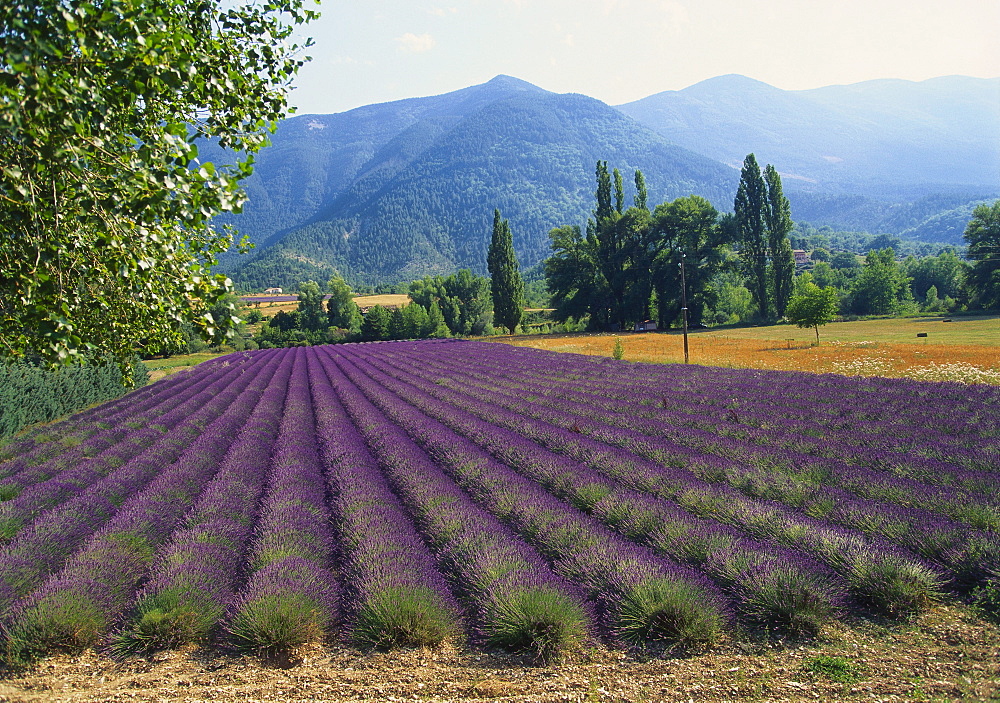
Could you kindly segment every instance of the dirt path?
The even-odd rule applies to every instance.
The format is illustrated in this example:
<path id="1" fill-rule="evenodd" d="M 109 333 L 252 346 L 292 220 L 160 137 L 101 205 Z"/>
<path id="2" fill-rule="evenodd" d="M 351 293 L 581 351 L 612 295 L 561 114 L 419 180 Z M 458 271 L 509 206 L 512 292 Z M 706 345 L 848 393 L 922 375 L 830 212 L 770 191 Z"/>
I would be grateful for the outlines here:
<path id="1" fill-rule="evenodd" d="M 1000 700 L 1000 628 L 956 607 L 941 607 L 905 624 L 886 628 L 870 623 L 828 630 L 815 640 L 800 642 L 727 642 L 705 652 L 647 657 L 599 648 L 579 653 L 573 661 L 553 666 L 535 666 L 511 657 L 471 653 L 450 648 L 366 654 L 347 647 L 314 647 L 299 653 L 298 661 L 279 663 L 194 649 L 117 663 L 97 653 L 48 658 L 29 671 L 5 672 L 0 682 L 0 701 L 62 703 L 148 701 L 212 701 L 220 703 L 253 703 L 257 701 L 504 701 L 513 702 L 556 701 L 617 702 L 630 701 L 979 701 Z"/>

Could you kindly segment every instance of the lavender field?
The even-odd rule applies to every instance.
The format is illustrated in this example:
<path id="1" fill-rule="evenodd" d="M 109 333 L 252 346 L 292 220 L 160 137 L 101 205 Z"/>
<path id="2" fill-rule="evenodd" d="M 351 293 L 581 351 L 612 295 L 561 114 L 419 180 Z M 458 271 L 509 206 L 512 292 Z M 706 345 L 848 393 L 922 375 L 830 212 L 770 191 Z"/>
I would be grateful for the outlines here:
<path id="1" fill-rule="evenodd" d="M 0 613 L 5 657 L 10 663 L 94 645 L 121 656 L 198 641 L 253 652 L 271 652 L 331 638 L 363 647 L 430 644 L 457 637 L 476 647 L 523 651 L 544 659 L 586 643 L 641 646 L 662 641 L 695 644 L 767 630 L 807 635 L 838 619 L 901 618 L 949 600 L 966 598 L 1000 578 L 1000 388 L 690 366 L 654 366 L 485 343 L 447 340 L 281 349 L 228 355 L 17 439 L 0 449 Z"/>

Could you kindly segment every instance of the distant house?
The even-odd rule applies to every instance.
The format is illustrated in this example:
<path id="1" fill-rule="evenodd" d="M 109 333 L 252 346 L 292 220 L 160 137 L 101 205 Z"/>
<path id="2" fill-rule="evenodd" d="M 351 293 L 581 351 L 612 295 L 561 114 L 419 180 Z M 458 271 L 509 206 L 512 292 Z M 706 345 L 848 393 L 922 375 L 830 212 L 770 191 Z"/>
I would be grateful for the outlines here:
<path id="1" fill-rule="evenodd" d="M 793 250 L 794 262 L 797 267 L 801 267 L 808 266 L 811 262 L 809 253 L 803 250 Z"/>
<path id="2" fill-rule="evenodd" d="M 284 290 L 280 287 L 273 287 L 265 289 L 264 294 L 282 294 Z"/>
<path id="3" fill-rule="evenodd" d="M 642 322 L 637 322 L 634 327 L 634 331 L 638 332 L 651 331 L 656 331 L 658 327 L 656 322 L 647 320 Z"/>

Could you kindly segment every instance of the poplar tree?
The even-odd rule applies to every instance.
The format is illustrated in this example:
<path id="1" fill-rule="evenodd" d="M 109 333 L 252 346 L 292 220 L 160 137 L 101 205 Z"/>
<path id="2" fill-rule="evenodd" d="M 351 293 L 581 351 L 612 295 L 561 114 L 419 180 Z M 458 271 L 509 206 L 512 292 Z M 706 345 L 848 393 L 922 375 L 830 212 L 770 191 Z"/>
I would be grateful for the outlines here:
<path id="1" fill-rule="evenodd" d="M 636 190 L 636 194 L 634 198 L 634 206 L 642 210 L 648 210 L 648 198 L 647 189 L 643 173 L 637 169 L 634 175 L 634 179 Z"/>
<path id="2" fill-rule="evenodd" d="M 500 210 L 495 209 L 492 238 L 488 253 L 488 268 L 491 278 L 491 290 L 493 302 L 494 320 L 497 324 L 508 329 L 513 335 L 523 315 L 524 301 L 524 286 L 512 241 L 512 234 L 507 220 L 501 218 Z"/>
<path id="3" fill-rule="evenodd" d="M 754 154 L 750 153 L 745 159 L 734 205 L 734 212 L 740 243 L 740 252 L 749 289 L 760 318 L 767 319 L 769 306 L 767 266 L 768 250 L 768 243 L 764 216 L 767 196 L 767 188 Z"/>
<path id="4" fill-rule="evenodd" d="M 613 172 L 615 191 L 615 208 L 618 213 L 622 214 L 624 210 L 624 193 L 623 178 L 619 170 L 616 167 Z"/>
<path id="5" fill-rule="evenodd" d="M 765 168 L 764 174 L 767 190 L 767 199 L 765 204 L 764 217 L 767 231 L 769 252 L 771 260 L 771 274 L 774 306 L 778 317 L 784 316 L 789 301 L 791 297 L 795 266 L 794 257 L 788 235 L 794 225 L 791 218 L 789 201 L 783 194 L 781 178 L 774 166 L 769 163 Z"/>
<path id="6" fill-rule="evenodd" d="M 597 187 L 596 194 L 597 206 L 595 212 L 595 218 L 598 223 L 610 216 L 613 210 L 611 202 L 611 178 L 608 172 L 606 161 L 598 161 L 596 167 Z"/>

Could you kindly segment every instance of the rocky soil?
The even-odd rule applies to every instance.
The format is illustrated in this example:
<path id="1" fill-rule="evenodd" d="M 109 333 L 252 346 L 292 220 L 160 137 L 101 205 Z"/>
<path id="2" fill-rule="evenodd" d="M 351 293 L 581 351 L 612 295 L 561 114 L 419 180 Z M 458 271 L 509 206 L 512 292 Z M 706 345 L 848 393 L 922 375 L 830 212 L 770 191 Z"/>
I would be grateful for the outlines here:
<path id="1" fill-rule="evenodd" d="M 686 652 L 666 650 L 655 654 L 618 651 L 600 647 L 587 649 L 556 665 L 538 665 L 521 658 L 455 648 L 366 653 L 338 645 L 308 648 L 283 661 L 225 654 L 216 649 L 190 649 L 117 662 L 98 652 L 51 657 L 26 670 L 7 670 L 0 676 L 0 701 L 60 703 L 158 701 L 253 703 L 260 701 L 507 701 L 511 702 L 560 701 L 612 702 L 637 701 L 1000 701 L 1000 628 L 959 606 L 940 607 L 904 624 L 883 625 L 865 621 L 829 629 L 813 639 L 794 641 L 744 636 L 703 651 Z"/>

